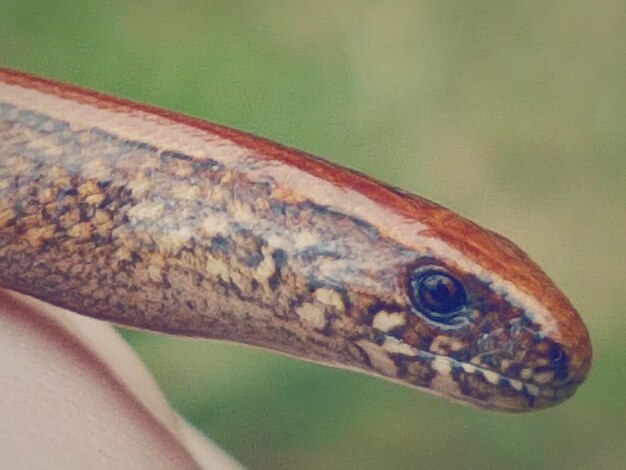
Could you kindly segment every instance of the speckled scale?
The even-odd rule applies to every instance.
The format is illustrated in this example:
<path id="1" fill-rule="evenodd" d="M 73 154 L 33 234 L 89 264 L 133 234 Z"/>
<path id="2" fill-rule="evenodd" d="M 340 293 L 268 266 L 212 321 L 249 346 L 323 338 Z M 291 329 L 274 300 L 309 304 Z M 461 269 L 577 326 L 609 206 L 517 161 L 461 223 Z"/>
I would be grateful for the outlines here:
<path id="1" fill-rule="evenodd" d="M 268 141 L 203 121 L 10 71 L 0 71 L 0 285 L 33 295 L 83 314 L 127 325 L 170 333 L 230 340 L 265 347 L 287 354 L 378 375 L 473 405 L 516 411 L 550 406 L 570 396 L 589 370 L 591 353 L 587 332 L 575 310 L 541 270 L 517 246 L 431 202 L 390 188 L 362 175 Z M 464 321 L 454 326 L 437 323 L 423 313 L 408 295 L 410 274 L 426 266 L 437 266 L 459 279 L 468 295 Z"/>

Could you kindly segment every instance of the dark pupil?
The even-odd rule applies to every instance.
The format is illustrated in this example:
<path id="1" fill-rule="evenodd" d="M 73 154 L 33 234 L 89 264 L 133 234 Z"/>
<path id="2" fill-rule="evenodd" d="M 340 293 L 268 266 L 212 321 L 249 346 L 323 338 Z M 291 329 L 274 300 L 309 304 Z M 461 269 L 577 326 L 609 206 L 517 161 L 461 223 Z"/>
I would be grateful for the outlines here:
<path id="1" fill-rule="evenodd" d="M 465 303 L 465 296 L 463 288 L 457 280 L 444 274 L 436 273 L 424 275 L 419 286 L 419 294 L 422 301 L 427 308 L 436 313 L 444 314 L 452 312 L 462 307 Z"/>

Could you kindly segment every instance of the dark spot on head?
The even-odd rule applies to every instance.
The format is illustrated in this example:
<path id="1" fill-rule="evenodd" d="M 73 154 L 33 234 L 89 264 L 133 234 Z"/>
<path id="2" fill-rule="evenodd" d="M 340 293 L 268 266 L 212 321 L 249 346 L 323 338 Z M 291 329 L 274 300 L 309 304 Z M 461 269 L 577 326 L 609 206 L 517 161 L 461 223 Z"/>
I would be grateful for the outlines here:
<path id="1" fill-rule="evenodd" d="M 94 140 L 101 140 L 107 142 L 113 142 L 118 141 L 118 138 L 112 134 L 103 130 L 99 128 L 90 128 L 89 133 L 90 137 Z"/>
<path id="2" fill-rule="evenodd" d="M 67 196 L 71 197 L 75 197 L 78 193 L 76 188 L 75 187 L 71 187 L 71 188 L 64 189 L 58 192 L 58 199 L 61 199 Z"/>
<path id="3" fill-rule="evenodd" d="M 272 251 L 271 255 L 275 265 L 275 269 L 271 276 L 269 277 L 268 282 L 269 285 L 272 290 L 276 289 L 280 283 L 282 270 L 287 262 L 287 255 L 285 251 L 281 249 L 277 249 Z"/>
<path id="4" fill-rule="evenodd" d="M 317 258 L 328 258 L 337 260 L 341 258 L 341 255 L 335 251 L 330 250 L 317 246 L 313 246 L 315 247 L 308 248 L 302 251 L 298 254 L 298 258 L 307 263 L 315 262 Z"/>
<path id="5" fill-rule="evenodd" d="M 44 115 L 30 111 L 20 111 L 18 114 L 18 120 L 25 124 L 27 127 L 37 128 L 47 121 L 49 119 Z"/>
<path id="6" fill-rule="evenodd" d="M 463 368 L 459 365 L 455 364 L 453 364 L 451 370 L 451 376 L 454 381 L 458 381 L 461 377 L 464 372 Z"/>
<path id="7" fill-rule="evenodd" d="M 384 344 L 386 337 L 385 333 L 378 330 L 374 329 L 372 333 L 372 341 L 376 344 L 380 346 Z"/>
<path id="8" fill-rule="evenodd" d="M 247 267 L 255 268 L 263 261 L 263 257 L 262 253 L 258 252 L 254 252 L 243 250 L 239 252 L 237 257 L 240 262 Z"/>
<path id="9" fill-rule="evenodd" d="M 143 150 L 147 150 L 145 151 L 156 153 L 158 149 L 157 148 L 157 147 L 153 145 L 146 142 L 129 141 L 129 143 L 138 149 Z"/>
<path id="10" fill-rule="evenodd" d="M 104 209 L 105 208 L 113 202 L 113 200 L 111 197 L 107 196 L 105 196 L 105 198 L 98 204 L 98 208 L 100 209 Z"/>
<path id="11" fill-rule="evenodd" d="M 223 288 L 222 294 L 226 296 L 233 296 L 237 298 L 242 298 L 242 293 L 240 288 L 234 282 L 230 281 L 226 281 L 220 278 L 217 283 Z"/>
<path id="12" fill-rule="evenodd" d="M 162 161 L 164 161 L 168 159 L 174 159 L 188 161 L 193 161 L 193 157 L 190 156 L 179 152 L 168 150 L 161 152 L 160 159 Z"/>
<path id="13" fill-rule="evenodd" d="M 506 375 L 515 378 L 519 378 L 521 373 L 522 368 L 523 370 L 523 365 L 519 363 L 515 362 L 517 363 L 511 363 L 505 371 Z"/>
<path id="14" fill-rule="evenodd" d="M 553 369 L 556 380 L 565 380 L 568 375 L 568 364 L 569 360 L 566 354 L 561 346 L 555 344 L 550 347 L 548 353 L 548 357 Z"/>
<path id="15" fill-rule="evenodd" d="M 227 254 L 231 249 L 231 244 L 230 240 L 221 236 L 217 236 L 211 239 L 210 246 L 209 250 L 213 253 L 218 253 Z"/>
<path id="16" fill-rule="evenodd" d="M 203 281 L 204 281 L 204 277 L 201 274 L 197 273 L 192 273 L 192 283 L 195 287 L 199 287 L 201 286 Z"/>
<path id="17" fill-rule="evenodd" d="M 417 345 L 416 343 L 416 348 L 422 351 L 429 351 L 433 340 L 432 336 L 420 335 L 418 337 Z"/>
<path id="18" fill-rule="evenodd" d="M 454 359 L 460 362 L 469 362 L 471 358 L 471 355 L 469 351 L 465 350 L 462 350 L 454 354 Z"/>
<path id="19" fill-rule="evenodd" d="M 286 214 L 286 207 L 285 203 L 272 201 L 270 207 L 270 209 L 273 214 L 277 216 L 285 216 Z"/>
<path id="20" fill-rule="evenodd" d="M 216 171 L 223 170 L 223 165 L 214 160 L 210 159 L 205 159 L 201 160 L 193 160 L 192 166 L 196 170 L 207 170 Z"/>
<path id="21" fill-rule="evenodd" d="M 80 204 L 79 209 L 79 219 L 81 222 L 85 222 L 90 220 L 94 215 L 95 211 L 95 207 L 85 204 Z"/>
<path id="22" fill-rule="evenodd" d="M 287 255 L 285 251 L 281 249 L 277 249 L 272 252 L 272 257 L 277 268 L 283 268 L 285 265 L 287 261 Z"/>
<path id="23" fill-rule="evenodd" d="M 13 109 L 15 107 L 7 103 L 0 103 L 0 115 L 7 114 Z"/>
<path id="24" fill-rule="evenodd" d="M 482 364 L 487 366 L 492 369 L 494 369 L 497 367 L 496 358 L 494 354 L 485 354 L 481 356 L 481 360 Z"/>

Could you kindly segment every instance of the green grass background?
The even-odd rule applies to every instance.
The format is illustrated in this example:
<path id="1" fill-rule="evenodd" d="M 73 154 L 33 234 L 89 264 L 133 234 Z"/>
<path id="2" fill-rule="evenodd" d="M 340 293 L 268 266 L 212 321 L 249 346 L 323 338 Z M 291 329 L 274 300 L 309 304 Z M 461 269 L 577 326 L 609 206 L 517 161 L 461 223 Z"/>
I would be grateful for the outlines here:
<path id="1" fill-rule="evenodd" d="M 626 459 L 626 350 L 624 346 L 626 288 L 626 4 L 621 1 L 438 1 L 184 1 L 63 1 L 0 0 L 0 64 L 63 80 L 241 128 L 323 156 L 435 200 L 515 240 L 537 260 L 571 298 L 590 327 L 596 360 L 589 379 L 570 402 L 540 413 L 512 416 L 475 410 L 368 377 L 328 369 L 237 346 L 132 333 L 127 336 L 149 366 L 174 406 L 236 457 L 253 468 L 625 468 Z"/>

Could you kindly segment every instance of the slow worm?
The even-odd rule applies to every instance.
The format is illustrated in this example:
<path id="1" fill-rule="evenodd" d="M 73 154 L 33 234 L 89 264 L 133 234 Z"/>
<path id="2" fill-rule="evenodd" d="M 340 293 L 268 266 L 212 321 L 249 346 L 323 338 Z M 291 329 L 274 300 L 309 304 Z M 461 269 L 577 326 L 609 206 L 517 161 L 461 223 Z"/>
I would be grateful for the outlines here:
<path id="1" fill-rule="evenodd" d="M 25 293 L 85 315 L 135 327 L 168 333 L 233 341 L 263 347 L 308 360 L 377 375 L 465 403 L 499 410 L 520 411 L 549 407 L 570 397 L 589 371 L 592 356 L 589 335 L 576 310 L 538 266 L 513 243 L 436 204 L 312 156 L 245 133 L 186 116 L 17 72 L 0 69 L 0 286 Z"/>

